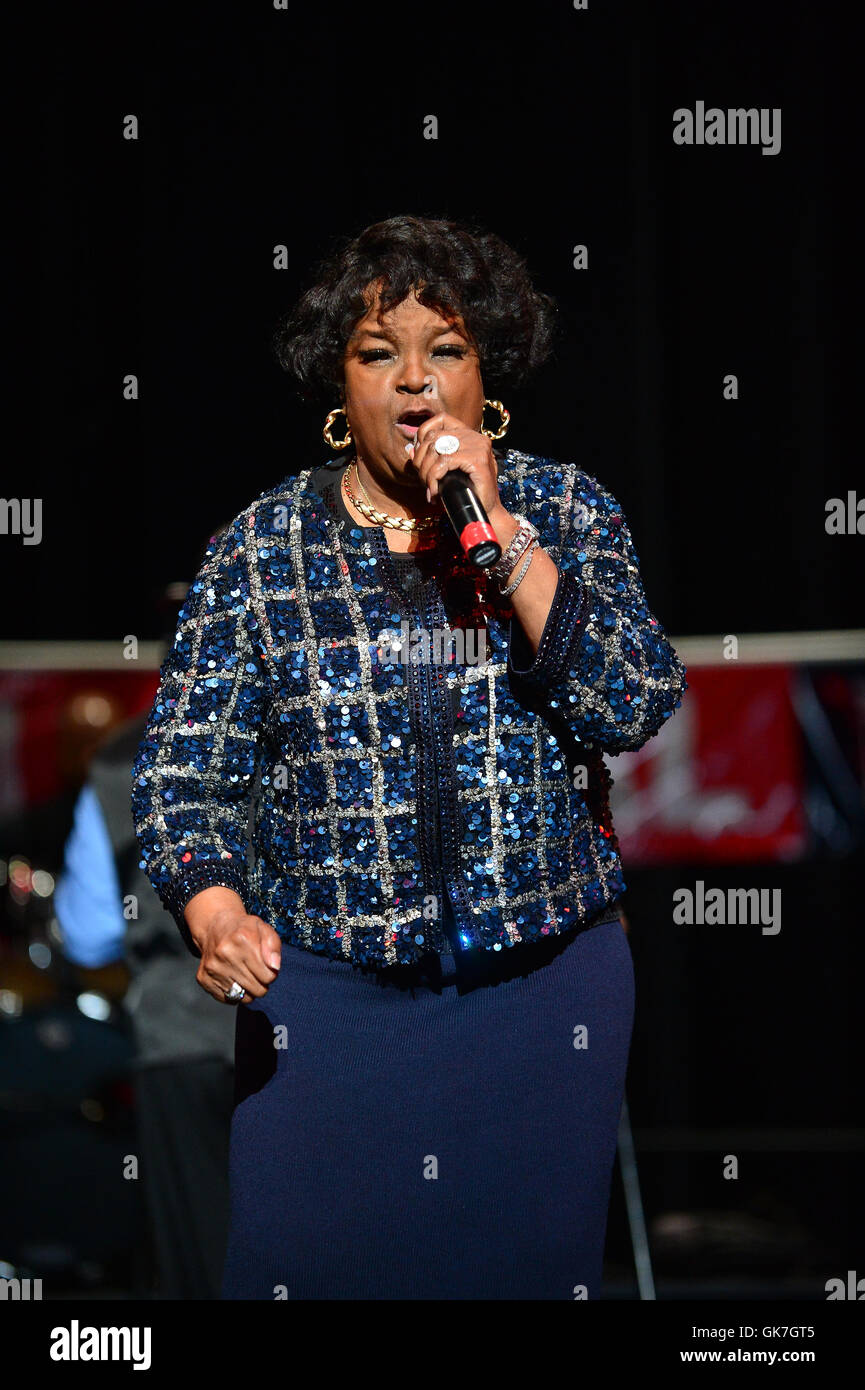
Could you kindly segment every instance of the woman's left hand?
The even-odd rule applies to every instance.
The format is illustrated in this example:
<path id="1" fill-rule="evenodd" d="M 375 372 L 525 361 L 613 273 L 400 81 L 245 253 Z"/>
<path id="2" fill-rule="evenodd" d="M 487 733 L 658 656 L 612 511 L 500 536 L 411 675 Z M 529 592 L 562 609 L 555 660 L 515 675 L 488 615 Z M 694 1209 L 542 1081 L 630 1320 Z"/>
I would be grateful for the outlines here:
<path id="1" fill-rule="evenodd" d="M 489 436 L 472 430 L 461 421 L 451 415 L 440 413 L 429 418 L 420 425 L 412 445 L 413 452 L 409 454 L 428 489 L 431 500 L 438 494 L 438 483 L 447 472 L 457 469 L 466 473 L 471 480 L 472 487 L 488 517 L 501 507 L 497 484 L 498 467 Z M 454 454 L 444 455 L 435 452 L 434 443 L 443 434 L 455 436 L 459 441 L 459 448 Z"/>

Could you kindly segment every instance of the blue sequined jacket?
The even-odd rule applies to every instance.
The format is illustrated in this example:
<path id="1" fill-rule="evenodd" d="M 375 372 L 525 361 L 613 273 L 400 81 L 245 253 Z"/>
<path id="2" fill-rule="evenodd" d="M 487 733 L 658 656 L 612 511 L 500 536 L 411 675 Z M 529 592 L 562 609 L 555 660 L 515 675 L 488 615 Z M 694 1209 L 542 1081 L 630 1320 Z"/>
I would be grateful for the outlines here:
<path id="1" fill-rule="evenodd" d="M 439 569 L 417 598 L 400 585 L 382 529 L 345 526 L 309 484 L 311 468 L 265 492 L 213 540 L 185 601 L 133 770 L 132 804 L 143 868 L 195 954 L 183 910 L 192 895 L 211 885 L 228 885 L 289 944 L 362 964 L 412 963 L 424 952 L 451 950 L 438 906 L 450 898 L 458 949 L 500 950 L 598 920 L 626 889 L 607 797 L 611 780 L 601 754 L 638 748 L 657 732 L 681 702 L 686 672 L 646 602 L 629 530 L 616 499 L 578 467 L 510 449 L 500 460 L 498 488 L 506 510 L 529 516 L 561 575 L 536 655 L 511 607 L 484 572 L 467 563 L 445 518 L 438 539 Z M 435 653 L 433 633 L 478 631 L 486 661 L 457 665 L 434 659 L 400 660 L 394 639 L 408 632 L 415 656 Z"/>

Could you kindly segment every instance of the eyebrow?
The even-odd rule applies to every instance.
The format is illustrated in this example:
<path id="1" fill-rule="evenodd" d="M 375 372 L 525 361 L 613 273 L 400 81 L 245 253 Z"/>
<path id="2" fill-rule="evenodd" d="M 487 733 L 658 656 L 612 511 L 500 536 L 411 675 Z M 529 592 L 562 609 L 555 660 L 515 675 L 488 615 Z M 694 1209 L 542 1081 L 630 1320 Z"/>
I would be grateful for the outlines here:
<path id="1" fill-rule="evenodd" d="M 391 342 L 396 342 L 399 340 L 391 335 L 387 330 L 381 329 L 373 330 L 370 328 L 365 328 L 358 331 L 357 337 L 379 337 Z M 464 338 L 465 336 L 460 329 L 454 326 L 449 326 L 435 331 L 431 336 L 443 336 L 448 333 L 452 332 Z"/>

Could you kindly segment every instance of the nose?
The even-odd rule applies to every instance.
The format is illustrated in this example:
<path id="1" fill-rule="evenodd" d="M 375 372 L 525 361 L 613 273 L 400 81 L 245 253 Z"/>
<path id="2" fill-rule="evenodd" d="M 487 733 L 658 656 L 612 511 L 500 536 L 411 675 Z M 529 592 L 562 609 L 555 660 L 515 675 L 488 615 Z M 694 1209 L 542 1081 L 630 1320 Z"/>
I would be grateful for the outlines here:
<path id="1" fill-rule="evenodd" d="M 429 373 L 422 354 L 419 350 L 414 352 L 409 352 L 404 355 L 402 369 L 396 389 L 401 393 L 411 395 L 422 394 L 428 389 L 429 379 Z"/>

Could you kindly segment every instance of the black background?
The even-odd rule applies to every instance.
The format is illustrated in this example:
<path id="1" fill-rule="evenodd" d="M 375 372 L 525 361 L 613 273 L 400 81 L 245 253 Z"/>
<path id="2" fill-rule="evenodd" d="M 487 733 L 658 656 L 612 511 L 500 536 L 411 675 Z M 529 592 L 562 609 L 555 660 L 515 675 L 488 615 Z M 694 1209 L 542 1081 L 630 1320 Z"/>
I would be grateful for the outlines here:
<path id="1" fill-rule="evenodd" d="M 37 42 L 37 85 L 28 98 L 41 112 L 41 449 L 6 471 L 5 495 L 43 497 L 43 543 L 2 547 L 29 602 L 7 608 L 7 638 L 160 636 L 155 600 L 168 580 L 190 582 L 210 533 L 279 480 L 328 456 L 318 415 L 302 402 L 270 352 L 270 331 L 304 284 L 313 263 L 341 237 L 398 212 L 474 219 L 513 243 L 526 258 L 538 286 L 557 297 L 563 325 L 556 357 L 531 388 L 511 393 L 509 446 L 580 463 L 619 497 L 631 526 L 651 606 L 672 635 L 850 627 L 860 623 L 856 537 L 825 534 L 825 505 L 863 477 L 858 449 L 841 448 L 836 433 L 840 309 L 852 290 L 838 244 L 841 196 L 861 159 L 849 121 L 854 99 L 839 68 L 854 39 L 825 9 L 802 3 L 595 3 L 580 13 L 566 0 L 508 9 L 488 3 L 346 8 L 323 4 L 277 11 L 265 3 L 48 9 Z M 674 146 L 672 112 L 705 105 L 782 108 L 781 153 L 764 156 L 758 146 Z M 122 118 L 132 112 L 141 122 L 138 141 L 122 139 Z M 140 400 L 122 400 L 125 374 L 139 376 Z M 571 268 L 575 244 L 588 245 L 589 271 Z M 288 245 L 290 269 L 273 269 L 273 246 Z M 724 401 L 721 381 L 736 373 L 740 399 Z M 423 139 L 423 117 L 438 116 L 439 139 Z"/>

